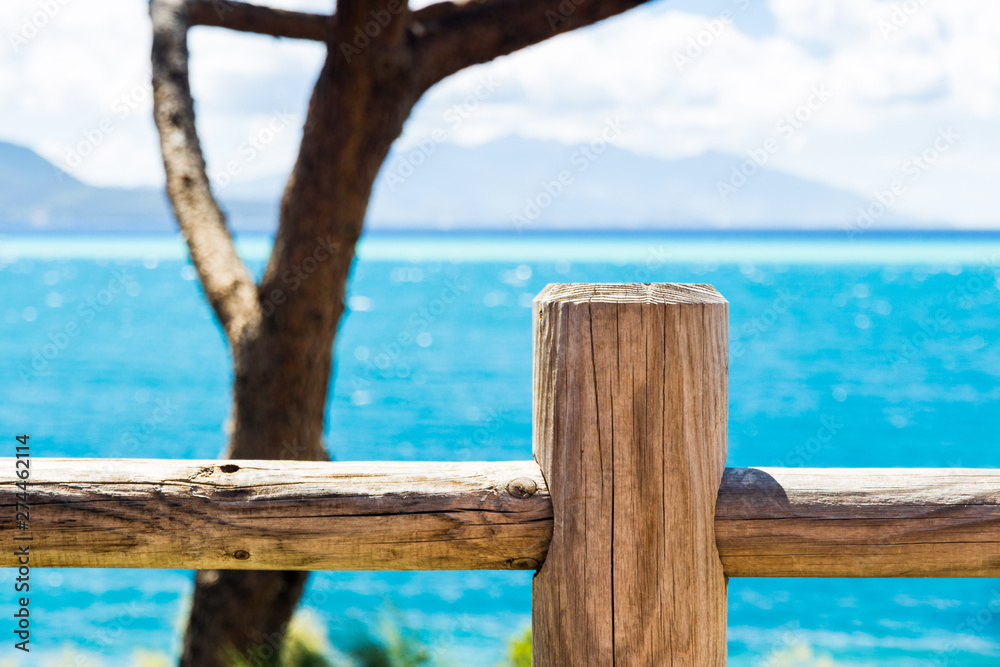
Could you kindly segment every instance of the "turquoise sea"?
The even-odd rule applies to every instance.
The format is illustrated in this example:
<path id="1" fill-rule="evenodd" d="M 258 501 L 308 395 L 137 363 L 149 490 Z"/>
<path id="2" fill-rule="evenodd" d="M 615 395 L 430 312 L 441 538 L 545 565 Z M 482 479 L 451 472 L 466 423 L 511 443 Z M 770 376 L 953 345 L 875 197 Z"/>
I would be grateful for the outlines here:
<path id="1" fill-rule="evenodd" d="M 531 382 L 530 300 L 547 282 L 712 282 L 731 303 L 729 465 L 1000 467 L 1000 291 L 1000 235 L 831 235 L 601 235 L 375 234 L 364 238 L 350 287 L 349 312 L 338 341 L 327 441 L 336 459 L 495 460 L 530 458 Z M 34 456 L 215 458 L 225 445 L 230 373 L 227 351 L 176 236 L 7 236 L 0 239 L 0 353 L 4 371 L 0 385 L 0 420 L 13 452 L 14 433 L 30 432 Z M 801 646 L 840 665 L 1000 665 L 1000 583 L 993 580 L 848 580 L 732 579 L 729 591 L 729 664 L 741 667 L 786 664 L 776 654 Z M 461 572 L 457 573 L 318 573 L 303 602 L 335 638 L 390 604 L 454 665 L 493 667 L 507 639 L 530 621 L 530 573 Z M 187 571 L 35 570 L 33 654 L 15 665 L 51 665 L 70 647 L 89 657 L 87 665 L 131 665 L 136 649 L 176 652 L 192 579 Z M 264 237 L 240 238 L 240 251 L 260 273 L 270 243 Z M 15 601 L 10 570 L 0 571 L 0 618 L 11 618 Z M 0 663 L 13 655 L 10 622 L 0 621 Z M 822 444 L 816 434 L 832 423 L 833 438 Z M 403 331 L 410 345 L 394 345 Z"/>

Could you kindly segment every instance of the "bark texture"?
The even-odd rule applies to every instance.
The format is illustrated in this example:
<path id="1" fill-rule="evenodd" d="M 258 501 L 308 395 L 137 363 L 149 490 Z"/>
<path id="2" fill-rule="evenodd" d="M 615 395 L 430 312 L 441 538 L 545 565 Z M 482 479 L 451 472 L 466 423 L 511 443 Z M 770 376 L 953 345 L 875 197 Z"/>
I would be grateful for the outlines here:
<path id="1" fill-rule="evenodd" d="M 478 570 L 535 569 L 544 560 L 552 532 L 552 504 L 537 462 L 386 462 L 232 461 L 43 458 L 31 464 L 32 490 L 44 506 L 33 522 L 32 563 L 39 567 L 82 567 L 255 570 Z M 16 508 L 18 478 L 0 479 L 0 507 Z M 18 554 L 0 549 L 0 567 L 18 567 Z M 16 527 L 0 526 L 0 537 L 15 536 Z M 207 576 L 202 585 L 209 588 L 216 580 Z M 14 469 L 16 459 L 0 459 Z"/>
<path id="2" fill-rule="evenodd" d="M 664 437 L 680 438 L 676 413 L 663 410 L 666 394 L 650 390 L 650 381 L 663 377 L 664 347 L 646 346 L 644 363 L 626 365 L 627 355 L 583 366 L 584 386 L 569 387 L 570 375 L 558 373 L 574 342 L 581 344 L 585 362 L 605 349 L 616 328 L 598 325 L 574 336 L 537 317 L 538 345 L 547 347 L 535 385 L 551 397 L 538 401 L 539 443 L 551 453 L 539 455 L 540 463 L 557 471 L 545 478 L 537 462 L 309 462 L 40 458 L 31 462 L 31 486 L 39 509 L 32 518 L 32 563 L 38 567 L 291 569 L 298 570 L 488 570 L 558 568 L 557 563 L 594 569 L 599 549 L 615 546 L 615 565 L 631 564 L 623 576 L 631 578 L 662 555 L 663 508 L 682 505 L 635 501 L 650 492 L 675 494 L 699 481 L 657 487 L 650 484 L 663 466 L 635 467 L 638 457 L 620 455 L 624 435 L 644 461 L 660 461 Z M 726 468 L 719 485 L 712 531 L 726 577 L 1000 577 L 1000 470 L 903 468 Z M 580 477 L 565 463 L 554 464 L 552 447 L 576 444 L 560 454 L 603 473 L 581 481 L 596 484 L 609 466 L 608 482 L 639 476 L 616 487 L 610 517 L 623 540 L 592 526 L 610 495 L 609 486 L 584 498 L 548 490 Z M 568 392 L 585 390 L 614 400 L 612 418 L 589 430 L 591 440 L 556 428 Z M 0 479 L 0 507 L 13 512 L 23 493 L 15 476 Z M 566 548 L 585 535 L 595 547 L 585 560 L 568 561 Z M 593 401 L 571 399 L 568 407 L 591 420 L 603 407 Z M 652 306 L 641 304 L 655 334 L 668 323 Z M 596 463 L 577 453 L 599 436 L 603 439 Z M 626 302 L 615 316 L 620 331 L 629 334 L 627 312 L 635 304 Z M 594 511 L 584 532 L 577 522 L 585 498 Z M 18 567 L 16 550 L 0 551 L 0 567 Z M 572 595 L 586 597 L 585 578 L 571 577 Z M 644 376 L 646 391 L 621 401 L 622 388 L 639 387 Z M 548 314 L 570 317 L 552 302 L 553 290 L 546 292 Z M 643 588 L 616 586 L 618 594 L 657 590 L 652 581 Z M 0 524 L 0 538 L 16 537 L 17 525 Z M 557 542 L 553 542 L 554 504 L 560 509 Z M 658 539 L 642 542 L 634 537 L 650 529 Z M 1 458 L 0 469 L 14 470 L 14 458 Z M 602 318 L 598 302 L 587 317 Z M 620 418 L 633 411 L 632 425 Z M 586 636 L 597 640 L 604 627 Z"/>
<path id="3" fill-rule="evenodd" d="M 639 666 L 724 667 L 726 659 L 726 580 L 715 542 L 714 519 L 716 499 L 726 460 L 728 304 L 710 285 L 642 284 L 551 284 L 534 299 L 534 415 L 533 450 L 549 486 L 553 507 L 553 535 L 548 555 L 532 584 L 533 664 L 542 667 L 634 667 Z"/>
<path id="4" fill-rule="evenodd" d="M 480 0 L 441 2 L 411 13 L 404 0 L 341 0 L 332 16 L 279 10 L 228 0 L 152 0 L 154 115 L 160 136 L 170 200 L 205 293 L 229 342 L 234 365 L 233 431 L 227 451 L 230 459 L 327 459 L 322 440 L 334 341 L 344 306 L 345 287 L 375 176 L 415 103 L 428 88 L 454 72 L 619 13 L 641 3 L 636 0 Z M 197 134 L 188 74 L 187 31 L 198 24 L 275 36 L 325 41 L 328 53 L 311 98 L 299 154 L 282 200 L 279 225 L 272 253 L 260 285 L 256 285 L 235 250 L 224 216 L 211 191 Z M 184 667 L 222 667 L 228 651 L 247 657 L 281 640 L 307 577 L 301 572 L 200 571 L 181 662 Z"/>

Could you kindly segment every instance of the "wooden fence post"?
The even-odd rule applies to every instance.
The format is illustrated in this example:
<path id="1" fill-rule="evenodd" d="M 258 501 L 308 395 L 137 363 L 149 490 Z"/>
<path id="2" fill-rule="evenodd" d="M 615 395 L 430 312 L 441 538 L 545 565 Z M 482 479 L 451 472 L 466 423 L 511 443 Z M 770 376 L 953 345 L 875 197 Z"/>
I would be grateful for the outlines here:
<path id="1" fill-rule="evenodd" d="M 553 504 L 554 530 L 547 558 L 535 578 L 533 588 L 533 666 L 540 667 L 723 666 L 726 661 L 726 581 L 715 543 L 714 510 L 726 459 L 728 340 L 728 303 L 712 286 L 671 284 L 550 284 L 534 301 L 534 453 L 548 484 Z"/>

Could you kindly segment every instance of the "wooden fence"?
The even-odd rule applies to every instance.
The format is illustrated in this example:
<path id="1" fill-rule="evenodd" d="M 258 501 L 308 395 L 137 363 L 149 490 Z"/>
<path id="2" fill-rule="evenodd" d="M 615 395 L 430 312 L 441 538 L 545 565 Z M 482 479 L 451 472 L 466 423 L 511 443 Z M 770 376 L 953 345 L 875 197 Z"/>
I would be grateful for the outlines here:
<path id="1" fill-rule="evenodd" d="M 188 568 L 344 570 L 533 569 L 534 664 L 539 667 L 671 665 L 712 666 L 726 663 L 726 581 L 729 576 L 854 577 L 1000 577 L 1000 470 L 726 468 L 728 303 L 710 286 L 670 284 L 550 285 L 534 301 L 534 461 L 494 463 L 219 461 L 34 458 L 31 463 L 31 564 L 44 567 Z M 13 478 L 0 482 L 0 503 L 13 515 L 21 490 Z M 17 566 L 14 550 L 2 551 L 0 566 Z M 17 527 L 3 521 L 0 528 L 9 538 Z"/>

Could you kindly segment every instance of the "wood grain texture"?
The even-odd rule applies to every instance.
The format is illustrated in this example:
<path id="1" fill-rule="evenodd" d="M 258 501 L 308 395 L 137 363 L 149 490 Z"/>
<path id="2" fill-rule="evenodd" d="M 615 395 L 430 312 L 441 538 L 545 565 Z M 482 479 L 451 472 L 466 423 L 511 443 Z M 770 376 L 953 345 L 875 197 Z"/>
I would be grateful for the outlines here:
<path id="1" fill-rule="evenodd" d="M 833 469 L 751 468 L 726 470 L 717 503 L 715 529 L 719 549 L 727 576 L 811 577 L 1000 577 L 1000 471 L 979 469 Z"/>
<path id="2" fill-rule="evenodd" d="M 713 531 L 715 503 L 726 457 L 728 303 L 708 285 L 580 285 L 550 285 L 535 299 L 534 453 L 549 484 L 555 521 L 549 555 L 535 579 L 533 591 L 534 663 L 537 667 L 663 665 L 710 667 L 726 664 L 726 585 Z"/>
<path id="3" fill-rule="evenodd" d="M 34 458 L 29 488 L 31 565 L 42 567 L 87 567 L 292 570 L 534 569 L 544 560 L 552 526 L 551 503 L 538 466 L 533 462 L 481 463 L 391 462 L 203 461 Z M 0 521 L 0 534 L 8 546 L 14 536 L 27 534 L 14 527 L 16 493 L 13 459 L 0 459 L 0 470 L 8 471 L 0 482 L 0 512 L 10 520 Z M 16 565 L 13 547 L 2 551 L 0 566 Z"/>
<path id="4" fill-rule="evenodd" d="M 536 463 L 330 463 L 241 461 L 237 462 L 34 458 L 29 493 L 33 564 L 49 567 L 288 569 L 533 569 L 544 560 L 552 532 L 553 504 Z M 1000 469 L 846 469 L 746 468 L 725 470 L 715 510 L 715 537 L 725 576 L 814 577 L 1000 577 Z M 606 474 L 587 478 L 599 498 L 626 473 L 637 490 L 601 513 L 581 497 L 569 499 L 564 522 L 556 522 L 564 536 L 572 528 L 589 531 L 587 547 L 610 557 L 610 531 L 602 533 L 599 519 L 615 520 L 615 534 L 652 532 L 654 538 L 639 549 L 630 542 L 615 552 L 616 594 L 634 597 L 657 585 L 657 573 L 642 568 L 646 560 L 661 558 L 663 527 L 657 520 L 682 506 L 645 505 L 636 498 L 656 492 L 644 470 L 675 463 L 648 447 L 631 452 L 614 452 Z M 15 481 L 10 473 L 0 483 L 0 505 L 10 520 L 0 522 L 0 535 L 7 540 L 25 533 L 14 529 Z M 654 397 L 640 429 L 652 443 L 671 413 L 657 410 L 660 399 Z M 629 404 L 614 405 L 616 445 L 635 424 L 623 425 Z M 666 367 L 665 356 L 651 349 L 645 363 L 651 369 Z M 0 566 L 15 565 L 11 552 L 1 554 Z M 0 459 L 0 470 L 14 471 L 13 459 Z M 621 621 L 618 629 L 641 633 L 642 628 Z M 590 514 L 573 513 L 582 502 Z M 640 609 L 638 617 L 648 619 L 651 610 Z M 598 604 L 589 606 L 590 614 L 601 614 Z M 597 578 L 611 586 L 611 575 Z M 631 578 L 630 569 L 646 579 Z"/>

